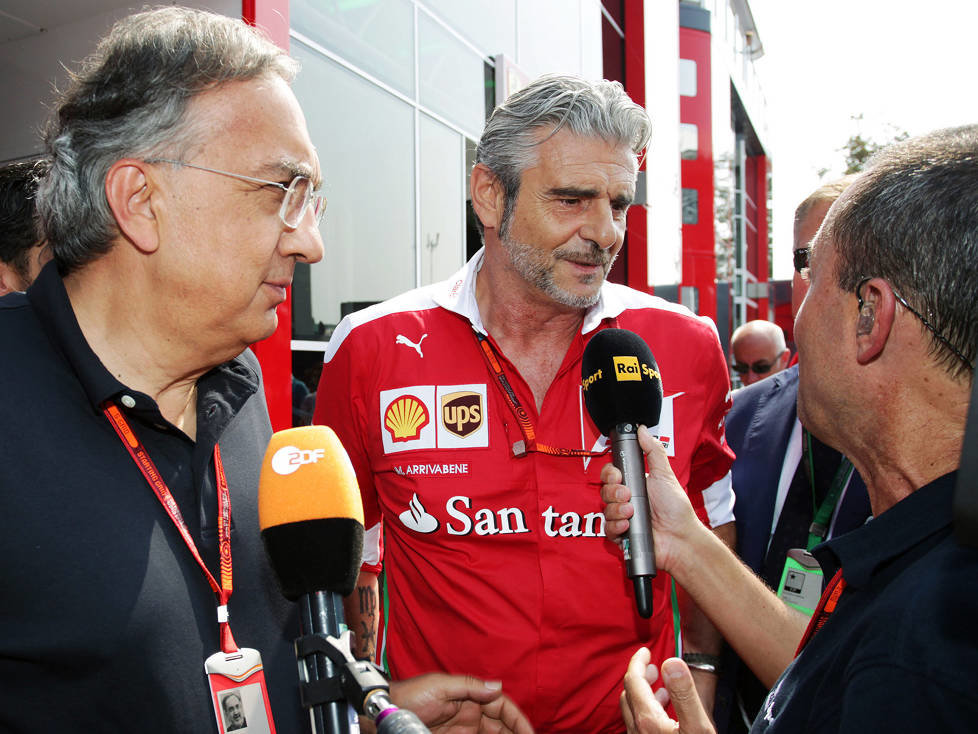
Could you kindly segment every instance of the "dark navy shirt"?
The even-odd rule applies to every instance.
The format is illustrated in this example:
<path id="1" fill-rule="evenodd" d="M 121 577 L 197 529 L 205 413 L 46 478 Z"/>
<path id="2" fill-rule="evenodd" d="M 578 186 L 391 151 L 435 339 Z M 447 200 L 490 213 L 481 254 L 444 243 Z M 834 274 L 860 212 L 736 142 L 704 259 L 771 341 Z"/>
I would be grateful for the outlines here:
<path id="1" fill-rule="evenodd" d="M 818 732 L 975 732 L 978 724 L 978 551 L 958 545 L 952 534 L 952 500 L 956 474 L 948 474 L 913 493 L 863 527 L 815 548 L 827 580 L 841 567 L 847 585 L 833 614 L 775 685 L 750 731 L 770 734 Z"/>
<path id="2" fill-rule="evenodd" d="M 294 607 L 280 595 L 260 541 L 257 513 L 257 490 L 261 461 L 271 432 L 255 357 L 248 352 L 211 370 L 198 381 L 197 440 L 193 440 L 165 420 L 151 398 L 127 388 L 105 369 L 83 336 L 54 265 L 46 267 L 29 292 L 0 299 L 0 732 L 214 732 L 217 726 L 203 667 L 205 658 L 220 649 L 215 596 L 176 529 L 99 407 L 105 399 L 115 399 L 161 472 L 211 573 L 219 579 L 213 447 L 219 442 L 231 493 L 234 588 L 229 605 L 231 626 L 238 645 L 261 651 L 278 731 L 293 732 L 305 726 L 298 704 L 296 664 L 289 641 L 299 633 Z M 123 406 L 123 395 L 135 400 L 133 408 Z"/>

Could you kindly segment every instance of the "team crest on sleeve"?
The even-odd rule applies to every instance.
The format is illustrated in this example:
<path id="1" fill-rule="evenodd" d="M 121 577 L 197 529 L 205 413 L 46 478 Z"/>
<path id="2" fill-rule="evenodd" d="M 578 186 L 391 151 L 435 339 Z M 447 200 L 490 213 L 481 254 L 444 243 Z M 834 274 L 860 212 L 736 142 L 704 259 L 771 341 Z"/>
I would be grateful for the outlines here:
<path id="1" fill-rule="evenodd" d="M 443 386 L 415 386 L 382 391 L 380 395 L 380 417 L 384 454 L 420 449 L 488 447 L 487 401 L 485 384 Z"/>

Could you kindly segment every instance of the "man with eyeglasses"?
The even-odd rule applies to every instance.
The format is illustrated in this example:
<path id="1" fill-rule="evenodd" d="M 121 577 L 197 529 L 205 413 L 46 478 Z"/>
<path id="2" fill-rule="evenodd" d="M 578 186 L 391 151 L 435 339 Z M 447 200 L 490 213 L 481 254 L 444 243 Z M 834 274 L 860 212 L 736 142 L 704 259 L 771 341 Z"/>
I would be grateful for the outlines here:
<path id="1" fill-rule="evenodd" d="M 978 166 L 978 125 L 940 131 L 898 143 L 878 154 L 831 208 L 810 249 L 810 288 L 795 321 L 800 367 L 797 409 L 803 423 L 848 457 L 866 481 L 875 519 L 862 527 L 818 546 L 814 551 L 827 583 L 811 619 L 793 612 L 708 533 L 701 532 L 656 443 L 639 434 L 649 460 L 657 558 L 700 603 L 741 655 L 773 687 L 750 731 L 760 734 L 884 731 L 972 732 L 978 715 L 978 593 L 978 551 L 953 523 L 958 466 L 976 447 L 963 445 L 978 346 Z M 676 729 L 657 701 L 671 694 L 683 732 L 711 732 L 682 660 L 655 661 L 658 671 L 647 669 L 648 652 L 639 650 L 626 672 L 624 711 L 635 734 L 663 734 Z M 603 489 L 609 536 L 623 532 L 633 511 L 619 472 L 608 468 Z M 667 691 L 654 696 L 650 687 L 660 670 Z"/>
<path id="2" fill-rule="evenodd" d="M 287 54 L 240 20 L 184 8 L 168 7 L 129 16 L 115 25 L 62 94 L 45 137 L 50 170 L 39 185 L 38 208 L 54 257 L 27 292 L 0 299 L 0 391 L 4 413 L 0 441 L 0 731 L 17 733 L 125 731 L 201 734 L 221 729 L 221 699 L 249 700 L 248 731 L 308 731 L 308 712 L 301 708 L 292 640 L 299 630 L 297 608 L 280 594 L 260 540 L 257 512 L 258 474 L 271 431 L 258 362 L 247 346 L 272 334 L 297 262 L 316 262 L 324 254 L 318 223 L 324 211 L 319 161 L 290 85 L 298 66 Z M 392 697 L 431 724 L 446 723 L 473 734 L 489 721 L 504 731 L 529 732 L 529 725 L 497 685 L 462 676 L 437 674 L 393 685 Z"/>
<path id="3" fill-rule="evenodd" d="M 753 320 L 742 325 L 735 330 L 731 338 L 732 369 L 739 377 L 743 385 L 749 385 L 786 369 L 791 354 L 786 345 L 783 330 L 775 323 L 763 320 Z"/>
<path id="4" fill-rule="evenodd" d="M 584 411 L 580 365 L 587 341 L 602 328 L 619 327 L 640 333 L 656 356 L 665 395 L 658 431 L 704 522 L 731 530 L 730 454 L 723 442 L 723 417 L 728 405 L 729 374 L 714 325 L 673 304 L 604 280 L 624 241 L 626 216 L 634 196 L 639 159 L 652 131 L 648 115 L 617 83 L 551 75 L 534 81 L 495 109 L 480 140 L 469 186 L 485 245 L 454 277 L 348 316 L 335 330 L 326 352 L 314 420 L 335 428 L 350 452 L 364 499 L 368 533 L 359 584 L 363 611 L 348 615 L 367 655 L 379 650 L 396 677 L 434 667 L 464 668 L 499 677 L 538 729 L 549 732 L 620 732 L 620 669 L 636 644 L 649 644 L 663 654 L 695 653 L 701 694 L 711 701 L 720 642 L 714 630 L 663 573 L 654 578 L 651 619 L 639 616 L 620 552 L 603 538 L 597 483 L 601 466 L 610 461 L 606 440 Z M 377 644 L 377 574 L 384 568 L 384 645 Z"/>
<path id="5" fill-rule="evenodd" d="M 815 544 L 862 526 L 872 513 L 863 480 L 842 455 L 806 430 L 797 417 L 798 364 L 734 392 L 733 405 L 727 419 L 726 438 L 737 456 L 732 471 L 736 502 L 737 552 L 747 565 L 783 597 L 792 589 L 786 573 L 801 574 L 799 558 L 811 564 L 808 555 Z M 745 732 L 762 704 L 768 689 L 729 648 L 725 653 L 714 713 L 719 732 Z M 792 290 L 792 315 L 796 315 L 808 288 L 808 258 L 811 243 L 831 205 L 856 177 L 851 175 L 818 187 L 795 210 L 793 253 L 795 269 Z M 796 606 L 811 609 L 802 602 Z"/>

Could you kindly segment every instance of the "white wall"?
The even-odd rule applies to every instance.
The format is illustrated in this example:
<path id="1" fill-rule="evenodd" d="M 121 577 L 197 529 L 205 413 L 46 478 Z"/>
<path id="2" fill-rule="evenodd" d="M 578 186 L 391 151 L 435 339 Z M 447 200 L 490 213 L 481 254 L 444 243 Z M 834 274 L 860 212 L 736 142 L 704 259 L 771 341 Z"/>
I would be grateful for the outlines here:
<path id="1" fill-rule="evenodd" d="M 603 69 L 601 30 L 601 13 L 599 0 L 517 0 L 516 12 L 517 30 L 517 65 L 532 79 L 547 73 L 568 73 L 590 78 L 601 78 Z"/>
<path id="2" fill-rule="evenodd" d="M 646 164 L 649 206 L 648 211 L 648 283 L 654 285 L 675 284 L 681 281 L 682 236 L 681 201 L 680 117 L 679 100 L 679 3 L 647 0 L 645 4 L 645 35 L 646 107 L 652 119 L 653 131 Z"/>
<path id="3" fill-rule="evenodd" d="M 141 3 L 105 0 L 100 13 L 49 28 L 42 32 L 23 39 L 0 44 L 0 67 L 5 71 L 0 77 L 0 99 L 4 99 L 4 111 L 0 123 L 0 162 L 26 157 L 41 152 L 40 132 L 54 98 L 54 86 L 64 87 L 68 78 L 64 67 L 73 68 L 94 49 L 96 42 L 116 20 L 143 7 Z M 186 0 L 183 5 L 209 9 L 229 15 L 241 16 L 241 0 L 211 0 L 205 3 Z"/>

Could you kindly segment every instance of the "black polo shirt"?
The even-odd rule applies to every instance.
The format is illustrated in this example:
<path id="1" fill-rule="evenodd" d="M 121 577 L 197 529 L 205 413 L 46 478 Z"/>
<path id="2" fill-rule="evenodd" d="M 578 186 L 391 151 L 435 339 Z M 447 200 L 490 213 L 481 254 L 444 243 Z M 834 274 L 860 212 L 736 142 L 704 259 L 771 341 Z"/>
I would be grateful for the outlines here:
<path id="1" fill-rule="evenodd" d="M 260 541 L 257 513 L 258 476 L 270 429 L 256 358 L 249 352 L 208 372 L 198 382 L 197 438 L 195 442 L 165 420 L 152 399 L 121 384 L 102 365 L 81 332 L 54 264 L 47 266 L 27 294 L 12 294 L 0 299 L 0 639 L 0 732 L 214 732 L 217 725 L 202 664 L 219 646 L 215 595 L 176 529 L 99 407 L 106 399 L 115 399 L 161 472 L 211 573 L 219 579 L 213 447 L 219 441 L 231 495 L 234 590 L 229 606 L 232 631 L 239 646 L 258 648 L 263 657 L 271 702 L 280 733 L 300 730 L 296 667 L 290 641 L 299 631 L 293 606 L 280 595 Z"/>
<path id="2" fill-rule="evenodd" d="M 820 546 L 815 551 L 828 580 L 840 566 L 847 584 L 834 613 L 772 689 L 751 731 L 771 734 L 813 732 L 973 732 L 978 726 L 978 551 L 957 545 L 952 534 L 952 500 L 956 473 L 952 472 L 913 493 L 863 527 Z"/>

